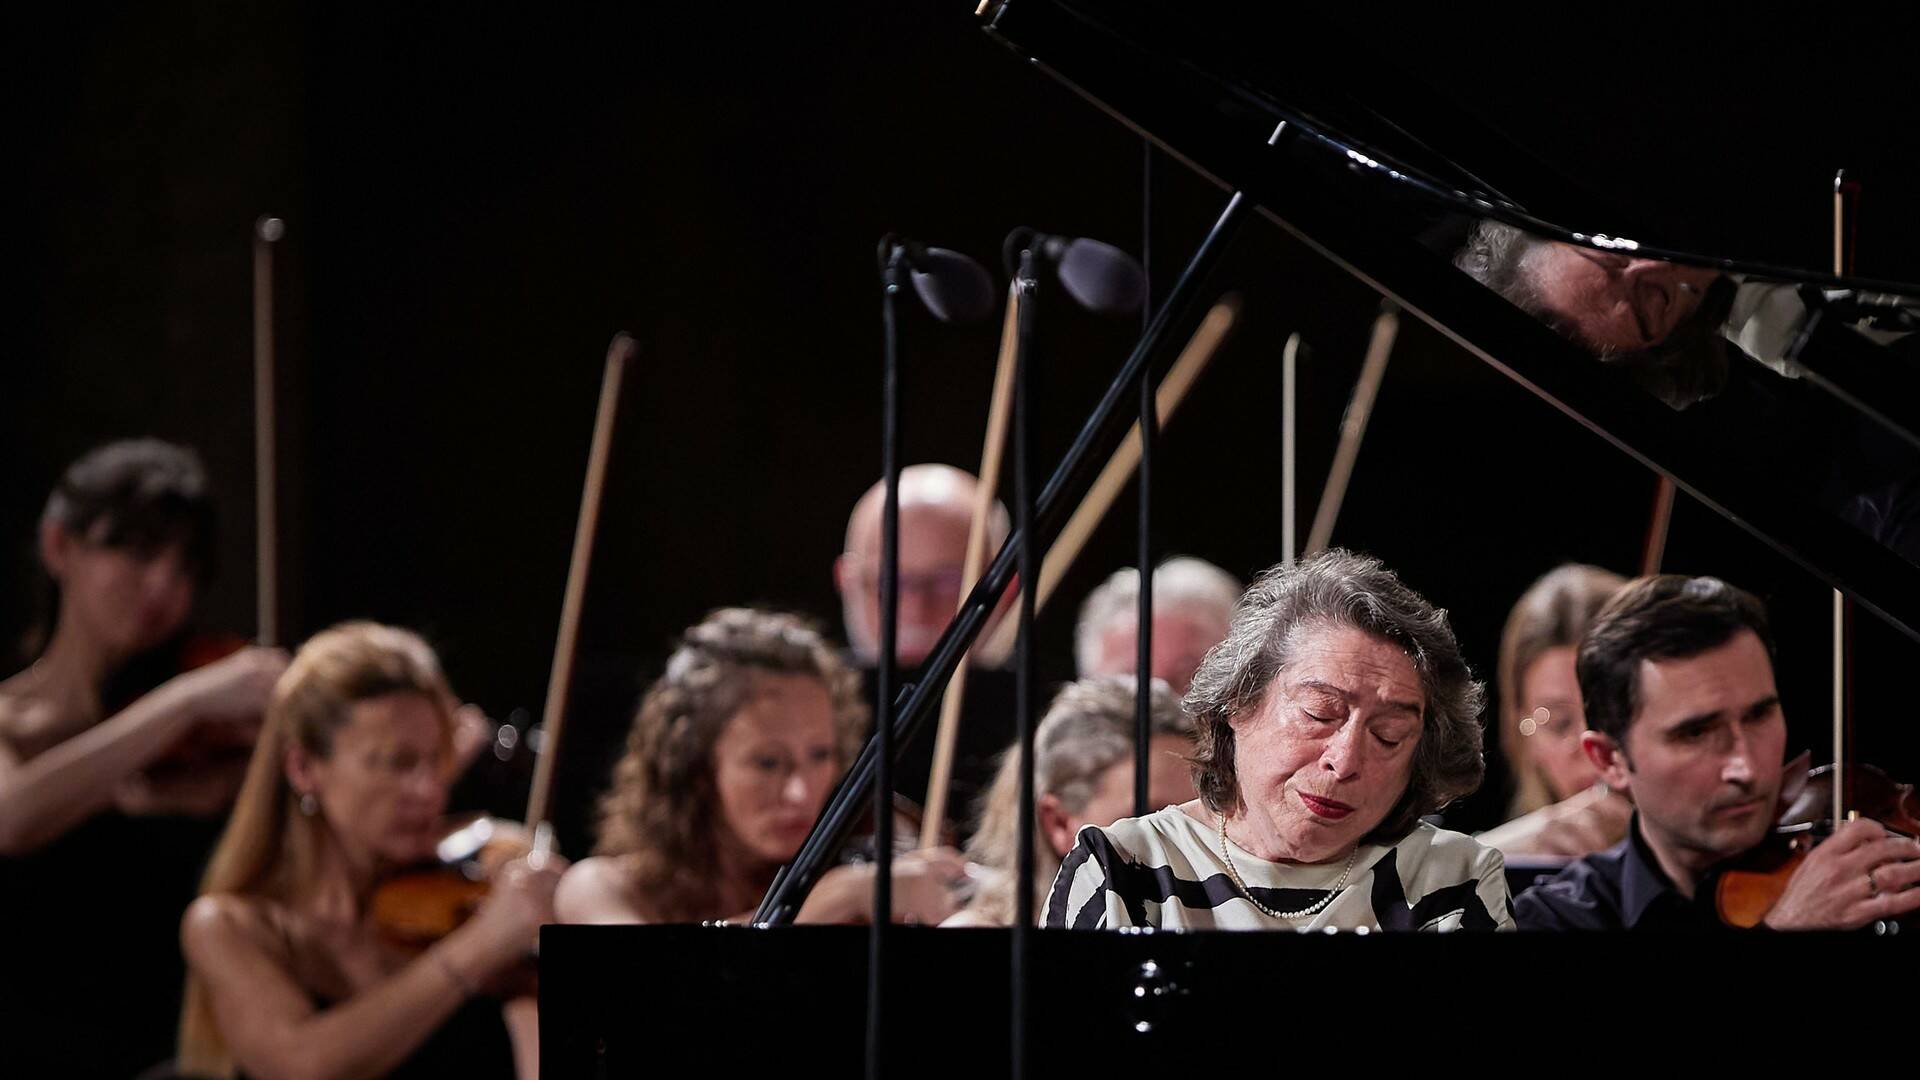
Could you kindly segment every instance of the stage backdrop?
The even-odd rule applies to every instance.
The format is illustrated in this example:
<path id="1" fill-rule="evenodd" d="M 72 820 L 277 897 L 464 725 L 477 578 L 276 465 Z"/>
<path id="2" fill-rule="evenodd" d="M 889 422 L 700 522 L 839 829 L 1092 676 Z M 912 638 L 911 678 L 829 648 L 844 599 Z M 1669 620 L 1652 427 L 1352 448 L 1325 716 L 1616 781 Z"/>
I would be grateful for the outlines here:
<path id="1" fill-rule="evenodd" d="M 210 626 L 249 629 L 253 538 L 248 234 L 256 214 L 284 216 L 280 293 L 287 627 L 296 638 L 345 617 L 372 617 L 420 627 L 441 647 L 457 689 L 498 717 L 541 707 L 605 344 L 620 329 L 640 340 L 615 447 L 559 802 L 568 850 L 584 850 L 586 817 L 634 704 L 679 629 L 719 604 L 780 604 L 839 625 L 830 572 L 851 502 L 877 475 L 879 332 L 873 245 L 888 230 L 961 249 L 996 267 L 1001 237 L 1016 224 L 1142 247 L 1142 143 L 977 32 L 966 2 L 822 5 L 652 7 L 589 15 L 275 3 L 138 4 L 81 13 L 42 9 L 15 39 L 19 161 L 33 196 L 15 208 L 17 316 L 9 320 L 0 407 L 7 641 L 33 620 L 32 522 L 59 468 L 90 445 L 122 435 L 154 434 L 198 445 L 222 495 L 222 574 L 201 610 Z M 1360 8 L 1344 17 L 1378 48 L 1377 78 L 1424 77 L 1641 219 L 1680 222 L 1745 254 L 1823 265 L 1831 169 L 1844 164 L 1878 180 L 1863 224 L 1861 272 L 1916 278 L 1912 171 L 1886 144 L 1896 97 L 1885 31 L 1837 20 L 1780 29 L 1702 17 L 1589 29 L 1573 48 L 1544 26 Z M 1539 573 L 1570 558 L 1631 570 L 1644 530 L 1653 477 L 1422 326 L 1405 323 L 1335 541 L 1377 553 L 1452 614 L 1475 667 L 1490 675 L 1505 607 Z M 1378 298 L 1261 221 L 1242 234 L 1214 287 L 1241 293 L 1245 322 L 1169 429 L 1158 475 L 1157 542 L 1249 575 L 1279 560 L 1279 352 L 1296 330 L 1314 350 L 1300 377 L 1301 521 L 1310 520 Z M 1827 690 L 1825 589 L 1729 524 L 1684 501 L 1674 521 L 1669 568 L 1723 574 L 1773 602 L 1785 656 L 1782 684 L 1801 742 L 1817 739 Z M 978 457 L 998 326 L 946 329 L 916 314 L 906 324 L 905 456 L 972 466 Z M 1040 457 L 1057 456 L 1138 329 L 1075 313 L 1055 289 L 1042 316 Z M 1165 156 L 1152 162 L 1151 271 L 1162 292 L 1225 198 Z M 1132 555 L 1132 509 L 1124 500 L 1040 621 L 1040 667 L 1049 683 L 1070 677 L 1072 613 L 1086 590 Z M 1869 626 L 1860 670 L 1863 702 L 1887 701 L 1914 649 Z M 1860 721 L 1867 752 L 1913 761 L 1914 737 L 1870 707 Z M 1459 821 L 1488 824 L 1502 802 L 1498 769 Z M 1851 110 L 1809 96 L 1845 70 Z"/>

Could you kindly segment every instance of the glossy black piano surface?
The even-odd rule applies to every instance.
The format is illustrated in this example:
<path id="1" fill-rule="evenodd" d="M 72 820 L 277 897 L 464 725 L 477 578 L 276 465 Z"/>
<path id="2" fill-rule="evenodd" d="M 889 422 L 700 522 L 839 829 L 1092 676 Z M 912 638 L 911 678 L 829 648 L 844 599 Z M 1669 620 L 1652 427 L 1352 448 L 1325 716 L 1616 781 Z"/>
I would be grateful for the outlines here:
<path id="1" fill-rule="evenodd" d="M 1920 946 L 1916 935 L 1773 935 L 1764 950 L 1739 933 L 1683 939 L 1654 935 L 1426 935 L 1156 934 L 1053 931 L 1034 934 L 1030 982 L 1036 1011 L 1031 1075 L 1144 1075 L 1176 1065 L 1182 1075 L 1220 1075 L 1221 1067 L 1326 1068 L 1364 1058 L 1368 1068 L 1434 1068 L 1436 1060 L 1475 1069 L 1564 1061 L 1581 1053 L 1566 1042 L 1570 1024 L 1643 1049 L 1664 1043 L 1679 1057 L 1725 1053 L 1727 1060 L 1760 1061 L 1773 1052 L 1749 1038 L 1780 999 L 1830 980 L 1844 981 L 1848 1024 L 1889 1024 L 1903 1007 Z M 807 1076 L 859 1076 L 865 1015 L 867 929 L 850 927 L 549 927 L 542 934 L 542 1076 L 558 1079 L 679 1075 L 744 1076 L 785 1069 Z M 969 1078 L 1007 1075 L 1010 931 L 900 928 L 890 939 L 889 1076 Z M 1545 986 L 1577 993 L 1538 994 Z"/>

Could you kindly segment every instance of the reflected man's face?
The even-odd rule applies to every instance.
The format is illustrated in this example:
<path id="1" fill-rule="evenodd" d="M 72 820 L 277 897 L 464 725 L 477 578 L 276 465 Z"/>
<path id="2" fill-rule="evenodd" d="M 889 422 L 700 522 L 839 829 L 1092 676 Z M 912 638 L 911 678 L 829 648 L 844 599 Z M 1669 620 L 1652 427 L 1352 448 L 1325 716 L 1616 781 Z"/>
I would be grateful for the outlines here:
<path id="1" fill-rule="evenodd" d="M 1523 255 L 1522 274 L 1539 303 L 1560 319 L 1579 340 L 1599 352 L 1623 352 L 1649 348 L 1665 340 L 1696 310 L 1718 271 L 1683 266 L 1660 260 L 1640 258 L 1558 242 L 1535 245 Z"/>

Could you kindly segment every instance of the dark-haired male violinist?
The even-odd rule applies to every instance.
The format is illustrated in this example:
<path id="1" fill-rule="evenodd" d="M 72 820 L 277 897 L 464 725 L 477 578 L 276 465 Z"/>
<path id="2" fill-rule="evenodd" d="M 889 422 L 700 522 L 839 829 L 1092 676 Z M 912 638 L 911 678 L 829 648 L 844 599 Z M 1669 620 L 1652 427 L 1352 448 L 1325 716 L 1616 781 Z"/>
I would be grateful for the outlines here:
<path id="1" fill-rule="evenodd" d="M 1582 744 L 1608 785 L 1631 796 L 1637 810 L 1627 839 L 1610 850 L 1580 859 L 1549 881 L 1520 894 L 1514 904 L 1517 926 L 1526 929 L 1704 929 L 1721 926 L 1712 898 L 1714 874 L 1727 862 L 1760 844 L 1773 826 L 1783 781 L 1786 726 L 1773 674 L 1773 646 L 1763 606 L 1755 597 L 1716 579 L 1666 575 L 1631 582 L 1603 609 L 1578 650 L 1577 673 L 1589 727 Z M 1762 922 L 1770 929 L 1857 929 L 1920 907 L 1920 843 L 1863 818 L 1846 823 L 1811 851 Z"/>

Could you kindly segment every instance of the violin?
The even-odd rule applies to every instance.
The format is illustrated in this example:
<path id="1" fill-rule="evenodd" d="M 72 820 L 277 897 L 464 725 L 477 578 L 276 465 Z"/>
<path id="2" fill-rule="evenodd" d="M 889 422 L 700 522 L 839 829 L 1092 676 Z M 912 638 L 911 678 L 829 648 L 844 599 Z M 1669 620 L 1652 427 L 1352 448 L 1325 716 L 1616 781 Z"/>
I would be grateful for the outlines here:
<path id="1" fill-rule="evenodd" d="M 471 917 L 490 891 L 490 882 L 507 863 L 552 845 L 550 841 L 516 823 L 480 814 L 448 833 L 436 847 L 433 863 L 388 878 L 376 889 L 370 904 L 370 916 L 383 939 L 405 950 L 418 951 L 445 937 Z"/>
<path id="2" fill-rule="evenodd" d="M 488 893 L 491 880 L 507 863 L 538 850 L 551 850 L 551 839 L 541 837 L 523 824 L 486 811 L 456 814 L 453 827 L 437 842 L 432 859 L 385 880 L 376 890 L 369 906 L 376 927 L 386 941 L 405 950 L 422 950 L 467 921 Z M 537 755 L 541 733 L 537 728 L 523 733 L 518 724 L 482 719 L 488 730 L 485 743 L 473 752 L 477 760 L 456 763 L 465 784 L 479 769 L 492 767 L 489 776 L 477 778 L 484 783 L 522 779 Z"/>
<path id="3" fill-rule="evenodd" d="M 258 723 L 252 719 L 197 723 L 124 785 L 117 798 L 123 812 L 136 815 L 209 817 L 226 813 L 243 779 L 257 738 Z M 171 679 L 218 662 L 246 648 L 251 642 L 239 635 L 216 632 L 190 632 L 180 636 L 130 662 L 110 678 L 100 694 L 106 715 L 112 715 Z"/>
<path id="4" fill-rule="evenodd" d="M 1920 839 L 1920 801 L 1912 784 L 1897 782 L 1876 766 L 1854 763 L 1841 770 L 1830 764 L 1811 770 L 1782 795 L 1783 810 L 1769 839 L 1721 871 L 1714 887 L 1715 908 L 1724 923 L 1739 928 L 1757 927 L 1783 894 L 1790 880 L 1814 847 L 1837 827 L 1831 814 L 1836 779 L 1841 780 L 1857 816 L 1869 817 L 1894 833 Z M 1908 923 L 1913 916 L 1902 916 L 1898 921 Z"/>
<path id="5" fill-rule="evenodd" d="M 110 674 L 101 688 L 100 697 L 103 715 L 110 716 L 175 677 L 212 664 L 242 650 L 251 643 L 242 635 L 218 631 L 183 630 L 162 643 L 131 658 Z"/>
<path id="6" fill-rule="evenodd" d="M 492 881 L 511 861 L 551 850 L 550 826 L 543 824 L 531 833 L 519 824 L 480 814 L 447 835 L 436 847 L 433 863 L 389 877 L 377 888 L 369 904 L 369 917 L 381 940 L 407 954 L 417 955 L 451 933 L 473 916 L 490 893 Z M 527 959 L 489 977 L 478 987 L 479 992 L 505 1000 L 538 994 L 537 970 L 530 952 Z"/>

